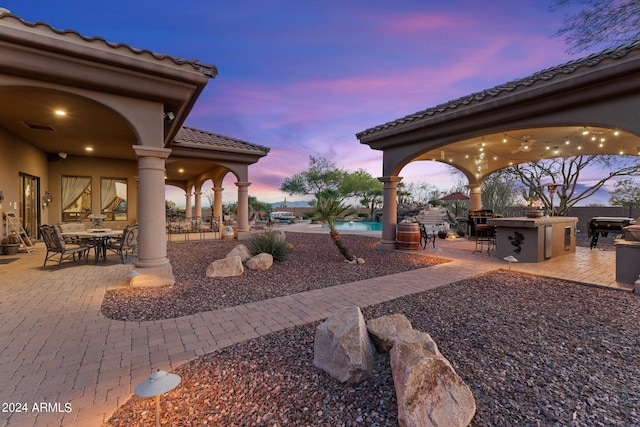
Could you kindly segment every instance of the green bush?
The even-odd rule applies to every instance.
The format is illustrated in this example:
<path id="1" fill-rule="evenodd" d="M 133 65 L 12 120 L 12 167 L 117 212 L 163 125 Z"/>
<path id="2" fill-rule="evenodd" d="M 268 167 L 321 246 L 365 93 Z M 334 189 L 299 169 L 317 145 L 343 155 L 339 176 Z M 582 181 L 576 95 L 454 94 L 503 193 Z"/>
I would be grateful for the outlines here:
<path id="1" fill-rule="evenodd" d="M 253 236 L 250 242 L 249 251 L 254 255 L 261 253 L 267 253 L 272 255 L 275 262 L 282 262 L 286 260 L 290 253 L 287 242 L 280 240 L 279 234 L 276 232 L 265 232 Z"/>
<path id="2" fill-rule="evenodd" d="M 457 236 L 464 237 L 466 234 L 466 227 L 461 225 L 459 225 L 456 230 L 456 233 L 459 235 Z"/>

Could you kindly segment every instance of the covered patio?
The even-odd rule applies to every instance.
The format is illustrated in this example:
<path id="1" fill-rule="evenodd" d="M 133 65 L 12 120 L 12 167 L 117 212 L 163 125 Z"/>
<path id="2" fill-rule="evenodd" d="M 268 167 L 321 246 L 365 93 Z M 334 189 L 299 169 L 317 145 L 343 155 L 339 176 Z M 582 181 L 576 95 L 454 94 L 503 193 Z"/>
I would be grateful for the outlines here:
<path id="1" fill-rule="evenodd" d="M 395 249 L 397 216 L 396 191 L 402 169 L 413 161 L 434 161 L 446 163 L 460 170 L 467 178 L 471 196 L 470 209 L 482 209 L 481 198 L 482 180 L 491 173 L 512 165 L 541 159 L 586 154 L 638 156 L 640 148 L 640 124 L 637 113 L 640 102 L 640 43 L 636 42 L 537 72 L 525 78 L 516 80 L 367 129 L 356 135 L 360 142 L 383 152 L 383 176 L 379 178 L 384 184 L 383 230 L 379 248 L 389 250 Z"/>
<path id="2" fill-rule="evenodd" d="M 0 105 L 0 212 L 15 212 L 33 236 L 39 225 L 71 221 L 88 221 L 89 215 L 106 215 L 104 227 L 120 229 L 129 224 L 139 224 L 139 239 L 136 269 L 142 274 L 140 282 L 148 278 L 159 284 L 173 284 L 172 269 L 166 254 L 165 225 L 165 183 L 197 192 L 204 179 L 213 179 L 219 190 L 216 199 L 221 200 L 221 181 L 229 171 L 237 178 L 238 207 L 247 207 L 249 181 L 248 166 L 267 154 L 268 148 L 182 126 L 207 83 L 218 72 L 214 65 L 139 49 L 125 44 L 114 44 L 97 37 L 86 37 L 70 30 L 61 31 L 43 23 L 30 23 L 0 8 L 0 91 L 2 98 Z M 249 230 L 245 212 L 238 217 L 239 232 Z"/>

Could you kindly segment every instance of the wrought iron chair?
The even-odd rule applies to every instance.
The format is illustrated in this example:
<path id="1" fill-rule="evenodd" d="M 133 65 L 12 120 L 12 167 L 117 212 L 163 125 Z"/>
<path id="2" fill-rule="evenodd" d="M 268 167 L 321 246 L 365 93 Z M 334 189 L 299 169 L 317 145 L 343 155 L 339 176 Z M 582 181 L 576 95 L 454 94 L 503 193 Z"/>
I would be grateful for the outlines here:
<path id="1" fill-rule="evenodd" d="M 426 249 L 426 246 L 430 240 L 433 242 L 433 246 L 435 249 L 436 236 L 435 229 L 430 236 L 428 233 L 425 224 L 421 223 L 419 223 L 420 235 L 420 245 L 422 249 Z"/>
<path id="2" fill-rule="evenodd" d="M 46 267 L 47 262 L 59 254 L 58 267 L 59 268 L 62 261 L 71 257 L 75 263 L 77 254 L 79 261 L 84 254 L 86 261 L 88 258 L 88 254 L 90 247 L 86 246 L 66 243 L 59 230 L 55 226 L 47 225 L 41 225 L 40 228 L 41 235 L 46 246 L 47 250 L 43 267 Z"/>
<path id="3" fill-rule="evenodd" d="M 138 225 L 134 225 L 132 226 L 126 226 L 124 230 L 121 238 L 109 241 L 106 245 L 106 249 L 118 254 L 120 257 L 123 264 L 125 259 L 130 254 L 132 255 L 137 249 Z"/>

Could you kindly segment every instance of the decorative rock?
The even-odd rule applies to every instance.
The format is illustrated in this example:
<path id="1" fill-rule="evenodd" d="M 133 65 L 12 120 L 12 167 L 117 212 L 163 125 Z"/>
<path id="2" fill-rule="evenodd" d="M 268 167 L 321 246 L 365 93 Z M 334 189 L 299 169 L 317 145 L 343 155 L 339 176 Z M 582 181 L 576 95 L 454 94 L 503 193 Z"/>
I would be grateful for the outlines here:
<path id="1" fill-rule="evenodd" d="M 314 365 L 340 381 L 345 382 L 356 383 L 371 376 L 375 354 L 375 348 L 368 334 L 363 316 L 359 307 L 345 307 L 337 311 L 329 318 L 316 328 L 314 347 Z"/>
<path id="2" fill-rule="evenodd" d="M 372 319 L 367 321 L 367 329 L 376 347 L 379 352 L 389 352 L 397 339 L 400 332 L 404 330 L 413 330 L 410 321 L 402 314 L 392 314 Z"/>
<path id="3" fill-rule="evenodd" d="M 471 422 L 476 410 L 475 400 L 469 388 L 456 373 L 450 363 L 443 357 L 428 350 L 423 342 L 407 342 L 399 339 L 391 350 L 391 367 L 396 393 L 398 408 L 398 424 L 403 427 L 422 427 L 427 426 L 450 427 L 466 426 Z M 412 332 L 405 330 L 400 334 L 408 333 L 415 336 Z"/>
<path id="4" fill-rule="evenodd" d="M 236 246 L 226 255 L 226 258 L 228 258 L 236 256 L 240 256 L 241 260 L 243 263 L 248 261 L 252 256 L 252 255 L 247 247 L 244 244 L 240 244 Z"/>
<path id="5" fill-rule="evenodd" d="M 266 253 L 261 253 L 256 255 L 249 259 L 246 263 L 246 267 L 255 270 L 261 271 L 268 270 L 273 264 L 273 255 Z"/>
<path id="6" fill-rule="evenodd" d="M 433 353 L 437 356 L 443 357 L 438 348 L 435 342 L 429 334 L 415 329 L 402 329 L 398 331 L 396 341 L 401 341 L 407 343 L 417 343 L 421 345 L 427 352 Z"/>
<path id="7" fill-rule="evenodd" d="M 244 272 L 244 268 L 240 256 L 235 256 L 233 257 L 225 258 L 217 260 L 211 263 L 208 267 L 206 273 L 207 277 L 222 277 L 241 276 Z"/>

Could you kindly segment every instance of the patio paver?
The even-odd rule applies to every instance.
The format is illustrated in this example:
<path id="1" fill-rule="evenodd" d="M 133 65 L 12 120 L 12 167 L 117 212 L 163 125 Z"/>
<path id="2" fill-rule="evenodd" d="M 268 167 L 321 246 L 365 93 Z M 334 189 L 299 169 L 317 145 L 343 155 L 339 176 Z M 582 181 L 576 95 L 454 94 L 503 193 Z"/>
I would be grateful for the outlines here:
<path id="1" fill-rule="evenodd" d="M 21 413 L 0 412 L 0 426 L 99 426 L 108 419 L 116 408 L 130 398 L 134 387 L 156 369 L 171 370 L 200 355 L 262 335 L 326 318 L 338 308 L 351 304 L 363 307 L 438 287 L 507 266 L 505 262 L 483 254 L 472 254 L 463 241 L 437 242 L 442 249 L 438 256 L 453 260 L 446 264 L 248 304 L 172 319 L 142 322 L 124 322 L 107 319 L 99 312 L 102 299 L 108 289 L 126 285 L 126 275 L 133 266 L 120 264 L 106 266 L 89 264 L 41 269 L 44 251 L 41 246 L 35 253 L 19 255 L 17 261 L 0 266 L 0 333 L 4 344 L 0 352 L 0 400 L 4 403 L 26 403 L 28 411 Z M 577 253 L 544 262 L 544 275 L 627 289 L 632 287 L 615 282 L 615 252 L 579 248 Z M 540 274 L 540 264 L 511 264 L 513 270 Z M 44 411 L 34 411 L 43 402 Z"/>

